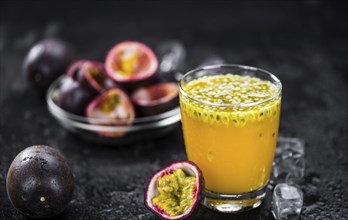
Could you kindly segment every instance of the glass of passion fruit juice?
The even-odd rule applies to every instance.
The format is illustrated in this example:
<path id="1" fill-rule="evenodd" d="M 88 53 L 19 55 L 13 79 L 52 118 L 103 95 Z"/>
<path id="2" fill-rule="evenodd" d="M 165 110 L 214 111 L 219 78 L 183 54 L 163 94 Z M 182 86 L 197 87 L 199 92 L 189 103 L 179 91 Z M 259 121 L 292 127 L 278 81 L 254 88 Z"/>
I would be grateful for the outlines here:
<path id="1" fill-rule="evenodd" d="M 215 65 L 196 69 L 187 73 L 180 82 L 180 103 L 182 122 L 186 151 L 189 160 L 197 164 L 202 171 L 205 179 L 205 196 L 204 205 L 221 212 L 239 212 L 258 207 L 262 203 L 271 171 L 277 140 L 280 116 L 281 94 L 282 85 L 278 78 L 263 69 L 239 65 Z"/>

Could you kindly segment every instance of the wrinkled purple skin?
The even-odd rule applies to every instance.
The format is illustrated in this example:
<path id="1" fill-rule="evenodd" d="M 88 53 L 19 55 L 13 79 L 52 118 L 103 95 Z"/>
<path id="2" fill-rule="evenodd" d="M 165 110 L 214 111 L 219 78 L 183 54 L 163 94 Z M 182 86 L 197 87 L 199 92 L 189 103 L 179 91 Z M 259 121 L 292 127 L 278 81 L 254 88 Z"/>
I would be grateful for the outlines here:
<path id="1" fill-rule="evenodd" d="M 19 153 L 13 161 L 8 171 L 6 184 L 7 192 L 9 198 L 14 207 L 24 214 L 30 217 L 41 218 L 54 216 L 62 212 L 66 207 L 72 198 L 74 187 L 74 180 L 73 171 L 65 159 L 56 149 L 46 146 L 31 146 Z M 39 200 L 44 197 L 44 201 Z"/>
<path id="2" fill-rule="evenodd" d="M 86 106 L 91 102 L 94 97 L 95 97 L 96 93 L 92 93 L 88 90 L 80 86 L 80 84 L 76 81 L 75 81 L 70 77 L 66 76 L 62 81 L 62 83 L 59 88 L 58 93 L 57 104 L 62 108 L 71 113 L 79 115 L 84 115 Z"/>
<path id="3" fill-rule="evenodd" d="M 64 42 L 57 39 L 46 39 L 39 42 L 31 48 L 24 61 L 23 70 L 27 78 L 35 88 L 41 92 L 45 92 L 51 83 L 57 78 L 61 75 L 65 73 L 66 69 L 73 60 L 74 56 L 72 51 Z"/>

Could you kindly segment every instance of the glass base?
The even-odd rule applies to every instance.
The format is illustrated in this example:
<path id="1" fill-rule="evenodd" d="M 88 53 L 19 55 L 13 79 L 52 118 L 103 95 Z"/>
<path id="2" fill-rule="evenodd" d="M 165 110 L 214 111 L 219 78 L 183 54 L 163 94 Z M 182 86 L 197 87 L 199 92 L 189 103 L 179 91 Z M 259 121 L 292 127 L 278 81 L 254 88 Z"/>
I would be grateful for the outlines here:
<path id="1" fill-rule="evenodd" d="M 267 185 L 262 188 L 256 191 L 248 193 L 235 195 L 231 195 L 219 194 L 208 191 L 205 192 L 205 198 L 202 204 L 213 210 L 225 213 L 233 213 L 246 211 L 257 207 L 261 204 L 265 196 L 266 192 Z"/>

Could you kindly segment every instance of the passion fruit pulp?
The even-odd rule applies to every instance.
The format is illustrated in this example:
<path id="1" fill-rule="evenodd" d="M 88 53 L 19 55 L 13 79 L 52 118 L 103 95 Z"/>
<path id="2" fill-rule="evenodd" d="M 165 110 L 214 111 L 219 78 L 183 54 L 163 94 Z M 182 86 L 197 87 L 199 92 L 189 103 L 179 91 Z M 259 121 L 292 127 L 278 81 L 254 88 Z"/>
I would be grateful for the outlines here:
<path id="1" fill-rule="evenodd" d="M 174 108 L 174 107 L 178 106 L 179 102 L 178 97 L 179 92 L 179 88 L 177 83 L 171 82 L 173 83 L 161 83 L 146 87 L 142 87 L 134 91 L 131 96 L 133 102 L 136 106 L 143 117 L 144 116 L 148 116 L 162 113 Z"/>
<path id="2" fill-rule="evenodd" d="M 204 181 L 201 170 L 193 163 L 188 161 L 179 161 L 168 166 L 155 173 L 151 178 L 146 188 L 145 199 L 145 205 L 149 210 L 162 219 L 169 220 L 185 219 L 189 217 L 192 217 L 197 210 L 200 203 L 203 198 Z"/>
<path id="3" fill-rule="evenodd" d="M 96 98 L 87 106 L 86 110 L 86 114 L 90 123 L 92 124 L 109 126 L 114 125 L 124 127 L 130 126 L 133 122 L 135 117 L 135 113 L 134 108 L 129 98 L 125 92 L 118 88 L 114 88 L 106 91 Z M 115 137 L 120 137 L 125 135 L 125 132 L 110 132 L 107 131 L 98 133 L 102 136 Z"/>
<path id="4" fill-rule="evenodd" d="M 142 43 L 133 41 L 127 41 L 115 45 L 108 53 L 105 62 L 105 69 L 108 76 L 116 82 L 124 85 L 130 87 L 135 87 L 146 82 L 150 81 L 154 76 L 157 70 L 158 66 L 158 61 L 156 56 L 152 50 L 149 47 Z"/>
<path id="5" fill-rule="evenodd" d="M 74 180 L 73 171 L 64 157 L 55 149 L 48 146 L 39 145 L 37 146 L 32 146 L 25 149 L 16 156 L 11 165 L 7 174 L 6 186 L 8 196 L 14 207 L 24 214 L 30 217 L 41 218 L 54 216 L 62 212 L 66 207 L 72 198 L 74 187 Z"/>

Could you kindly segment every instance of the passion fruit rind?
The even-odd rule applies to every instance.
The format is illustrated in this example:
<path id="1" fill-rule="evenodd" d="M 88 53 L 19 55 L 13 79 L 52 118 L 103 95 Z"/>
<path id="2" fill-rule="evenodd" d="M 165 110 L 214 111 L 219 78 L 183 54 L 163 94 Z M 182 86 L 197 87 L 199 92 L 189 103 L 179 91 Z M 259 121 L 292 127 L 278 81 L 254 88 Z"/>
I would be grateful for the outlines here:
<path id="1" fill-rule="evenodd" d="M 125 87 L 133 89 L 147 84 L 153 80 L 158 68 L 158 60 L 154 52 L 149 47 L 144 44 L 140 42 L 132 41 L 127 41 L 116 44 L 113 48 L 111 48 L 106 57 L 105 64 L 105 69 L 108 76 L 117 83 L 124 85 Z"/>
<path id="2" fill-rule="evenodd" d="M 105 72 L 104 64 L 96 61 L 88 60 L 79 60 L 72 64 L 69 69 L 67 73 L 67 75 L 71 77 L 76 81 L 83 87 L 88 90 L 95 93 L 100 93 L 106 90 L 107 89 L 114 87 L 118 87 L 116 83 L 110 84 L 110 80 L 107 76 Z"/>
<path id="3" fill-rule="evenodd" d="M 202 173 L 198 167 L 193 163 L 189 161 L 178 161 L 156 172 L 151 178 L 146 187 L 145 202 L 146 207 L 157 216 L 163 219 L 170 220 L 187 219 L 194 216 L 194 214 L 198 211 L 198 207 L 203 198 L 204 180 Z"/>
<path id="4" fill-rule="evenodd" d="M 91 89 L 93 89 L 98 92 L 102 92 L 104 90 L 103 85 L 106 78 L 105 72 L 104 70 L 104 66 L 102 63 L 91 61 L 85 61 L 81 67 L 81 73 L 79 81 L 82 85 Z"/>
<path id="5" fill-rule="evenodd" d="M 141 87 L 136 90 L 131 94 L 131 98 L 133 102 L 142 116 L 149 116 L 163 113 L 172 109 L 179 105 L 179 88 L 177 83 L 174 82 L 170 83 L 160 83 L 156 84 L 146 87 Z"/>
<path id="6" fill-rule="evenodd" d="M 131 126 L 135 118 L 135 111 L 133 106 L 128 96 L 122 89 L 118 88 L 113 88 L 104 92 L 96 98 L 87 106 L 86 111 L 86 116 L 88 117 L 89 123 L 97 125 L 112 126 L 116 126 L 127 127 Z M 127 133 L 123 131 L 106 131 L 104 132 L 98 132 L 101 136 L 112 137 L 122 137 Z"/>
<path id="7" fill-rule="evenodd" d="M 227 126 L 244 127 L 248 123 L 262 122 L 267 119 L 274 120 L 278 117 L 280 113 L 281 97 L 279 96 L 273 100 L 267 102 L 256 106 L 250 107 L 230 108 L 214 106 L 203 104 L 190 100 L 182 95 L 180 95 L 180 103 L 181 111 L 185 114 L 192 119 L 212 124 L 221 123 Z"/>

